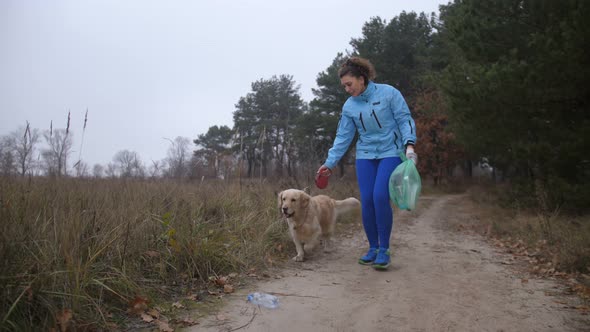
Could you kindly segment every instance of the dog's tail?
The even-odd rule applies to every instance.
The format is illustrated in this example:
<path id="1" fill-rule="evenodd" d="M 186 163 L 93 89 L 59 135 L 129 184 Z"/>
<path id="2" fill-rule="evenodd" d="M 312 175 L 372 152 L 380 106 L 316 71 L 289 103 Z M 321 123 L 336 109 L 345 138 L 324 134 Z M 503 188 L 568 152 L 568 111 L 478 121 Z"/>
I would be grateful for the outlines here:
<path id="1" fill-rule="evenodd" d="M 340 215 L 344 213 L 346 213 L 350 211 L 356 211 L 360 209 L 361 205 L 359 200 L 353 197 L 350 197 L 343 200 L 335 200 L 335 209 L 337 214 Z"/>

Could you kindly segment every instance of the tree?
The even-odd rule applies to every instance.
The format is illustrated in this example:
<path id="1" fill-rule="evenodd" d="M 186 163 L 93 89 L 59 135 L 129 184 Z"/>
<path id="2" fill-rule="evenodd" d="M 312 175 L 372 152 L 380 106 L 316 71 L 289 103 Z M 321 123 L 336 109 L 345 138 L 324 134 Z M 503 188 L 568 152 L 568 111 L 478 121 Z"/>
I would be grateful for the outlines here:
<path id="1" fill-rule="evenodd" d="M 434 181 L 435 186 L 449 176 L 459 160 L 463 158 L 462 150 L 456 141 L 455 136 L 449 129 L 446 103 L 440 91 L 435 90 L 425 92 L 416 97 L 415 113 L 418 114 L 416 122 L 416 128 L 419 143 L 416 147 L 416 151 L 420 157 L 418 168 L 421 174 L 428 174 Z"/>
<path id="2" fill-rule="evenodd" d="M 279 175 L 286 169 L 289 175 L 293 172 L 291 167 L 295 152 L 292 146 L 292 133 L 296 120 L 303 112 L 305 106 L 299 94 L 299 88 L 293 80 L 292 76 L 282 75 L 278 77 L 274 76 L 268 80 L 262 79 L 252 83 L 252 92 L 241 98 L 237 104 L 234 114 L 234 130 L 237 134 L 236 146 L 240 148 L 248 163 L 248 177 L 252 177 L 255 165 L 258 164 L 261 168 L 261 175 L 268 176 L 268 167 L 271 161 L 276 162 L 276 170 Z"/>
<path id="3" fill-rule="evenodd" d="M 18 129 L 10 134 L 10 140 L 19 169 L 19 174 L 24 177 L 31 169 L 33 165 L 33 156 L 36 144 L 39 142 L 39 133 L 37 129 L 31 129 L 29 123 L 27 122 L 26 126 Z"/>
<path id="4" fill-rule="evenodd" d="M 113 158 L 113 163 L 116 170 L 118 170 L 119 176 L 123 178 L 140 177 L 145 177 L 145 171 L 143 165 L 139 156 L 137 152 L 126 150 L 122 150 L 117 152 Z M 107 170 L 107 174 L 109 173 Z"/>
<path id="5" fill-rule="evenodd" d="M 430 71 L 431 63 L 429 56 L 431 51 L 434 32 L 432 23 L 424 13 L 419 14 L 403 12 L 389 22 L 379 17 L 375 17 L 366 22 L 362 29 L 363 35 L 359 38 L 352 39 L 350 43 L 353 49 L 350 55 L 357 55 L 369 59 L 375 66 L 377 70 L 377 82 L 391 84 L 401 91 L 412 110 L 417 96 L 425 90 L 431 88 L 425 78 Z M 318 138 L 315 142 L 325 156 L 334 138 L 341 108 L 348 96 L 340 85 L 340 81 L 337 72 L 344 58 L 343 54 L 338 54 L 329 68 L 324 72 L 318 75 L 317 83 L 320 88 L 314 91 L 316 97 L 310 104 L 311 112 L 305 115 L 321 125 L 317 129 L 311 128 L 302 134 L 307 138 L 317 134 Z M 343 175 L 345 162 L 350 159 L 352 148 L 339 164 Z"/>
<path id="6" fill-rule="evenodd" d="M 202 161 L 199 163 L 207 166 L 213 171 L 213 177 L 217 178 L 220 176 L 219 161 L 223 155 L 231 154 L 230 145 L 233 133 L 231 129 L 227 126 L 219 126 L 215 125 L 208 129 L 207 133 L 198 135 L 197 139 L 193 141 L 197 147 L 193 155 L 198 159 L 191 164 L 195 165 L 200 160 Z"/>
<path id="7" fill-rule="evenodd" d="M 171 144 L 167 152 L 167 157 L 166 161 L 168 165 L 168 176 L 173 178 L 178 179 L 184 178 L 188 176 L 189 168 L 190 153 L 189 151 L 190 139 L 185 137 L 177 136 L 173 141 L 169 140 Z"/>
<path id="8" fill-rule="evenodd" d="M 108 163 L 105 170 L 105 175 L 110 178 L 113 178 L 117 177 L 117 167 L 115 164 L 115 163 L 110 162 L 112 163 Z"/>
<path id="9" fill-rule="evenodd" d="M 152 164 L 150 165 L 148 169 L 148 173 L 150 178 L 156 178 L 162 175 L 163 169 L 162 171 L 162 167 L 166 162 L 166 160 L 160 161 L 156 161 L 152 160 Z M 190 168 L 189 171 L 190 173 Z"/>
<path id="10" fill-rule="evenodd" d="M 74 166 L 74 168 L 76 172 L 76 176 L 79 177 L 87 177 L 89 174 L 89 167 L 87 163 L 81 160 L 79 160 Z"/>
<path id="11" fill-rule="evenodd" d="M 105 169 L 103 165 L 99 164 L 95 164 L 93 167 L 92 173 L 95 178 L 102 178 L 105 172 Z"/>
<path id="12" fill-rule="evenodd" d="M 585 42 L 590 34 L 590 26 L 586 18 L 590 15 L 590 3 L 583 1 L 533 1 L 505 0 L 485 1 L 466 0 L 441 7 L 442 28 L 440 32 L 446 41 L 452 57 L 443 73 L 442 87 L 449 100 L 450 119 L 458 138 L 472 154 L 488 157 L 492 165 L 501 169 L 516 181 L 521 181 L 532 191 L 549 186 L 553 207 L 574 205 L 588 207 L 590 194 L 587 184 L 590 177 L 590 164 L 584 156 L 590 147 L 590 124 L 588 112 L 590 70 Z M 536 197 L 529 193 L 524 196 Z"/>
<path id="13" fill-rule="evenodd" d="M 341 86 L 338 71 L 346 56 L 339 52 L 333 60 L 331 65 L 324 71 L 318 74 L 316 81 L 318 88 L 312 90 L 315 97 L 310 103 L 309 111 L 303 114 L 297 124 L 295 132 L 298 152 L 300 160 L 309 162 L 310 169 L 316 168 L 326 159 L 327 153 L 333 142 L 340 117 L 342 106 L 349 96 Z M 341 169 L 341 175 L 344 175 L 344 166 L 349 158 L 351 148 L 343 158 L 339 164 Z M 355 146 L 353 141 L 351 147 Z"/>
<path id="14" fill-rule="evenodd" d="M 0 174 L 4 176 L 10 176 L 16 173 L 16 165 L 14 155 L 14 151 L 12 147 L 11 140 L 10 136 L 4 136 L 0 138 Z"/>
<path id="15" fill-rule="evenodd" d="M 431 22 L 424 13 L 403 12 L 388 22 L 378 17 L 373 18 L 363 26 L 363 34 L 361 38 L 352 39 L 351 43 L 355 53 L 372 61 L 377 70 L 378 80 L 392 85 L 402 92 L 409 105 L 413 104 L 415 96 L 424 89 L 422 77 L 427 74 L 430 68 L 428 57 L 432 44 L 432 40 L 434 32 Z"/>
<path id="16" fill-rule="evenodd" d="M 43 150 L 41 155 L 45 162 L 46 170 L 49 175 L 57 176 L 59 177 L 67 174 L 67 159 L 71 152 L 73 139 L 70 131 L 67 129 L 51 129 L 45 132 L 44 137 L 49 148 Z"/>

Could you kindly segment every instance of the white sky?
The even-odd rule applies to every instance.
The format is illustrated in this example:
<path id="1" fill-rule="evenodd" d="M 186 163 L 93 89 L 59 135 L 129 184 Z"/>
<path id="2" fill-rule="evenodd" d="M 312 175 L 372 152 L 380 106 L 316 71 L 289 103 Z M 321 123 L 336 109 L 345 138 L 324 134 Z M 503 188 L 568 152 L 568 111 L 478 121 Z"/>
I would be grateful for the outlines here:
<path id="1" fill-rule="evenodd" d="M 389 21 L 403 11 L 438 12 L 438 5 L 448 2 L 441 0 L 369 0 L 363 1 L 335 0 L 234 0 L 185 1 L 109 0 L 0 0 L 0 136 L 8 134 L 29 121 L 34 129 L 47 130 L 52 120 L 54 128 L 66 128 L 67 112 L 71 111 L 71 129 L 74 133 L 74 160 L 79 156 L 84 114 L 88 108 L 88 120 L 81 157 L 90 166 L 96 163 L 107 164 L 118 151 L 125 149 L 139 153 L 144 162 L 163 159 L 170 144 L 165 138 L 186 137 L 193 139 L 213 125 L 233 126 L 232 115 L 239 98 L 250 92 L 252 82 L 284 74 L 291 75 L 300 86 L 300 93 L 305 101 L 311 100 L 317 74 L 325 70 L 339 52 L 350 50 L 349 40 L 362 36 L 362 26 L 372 17 L 378 16 Z"/>

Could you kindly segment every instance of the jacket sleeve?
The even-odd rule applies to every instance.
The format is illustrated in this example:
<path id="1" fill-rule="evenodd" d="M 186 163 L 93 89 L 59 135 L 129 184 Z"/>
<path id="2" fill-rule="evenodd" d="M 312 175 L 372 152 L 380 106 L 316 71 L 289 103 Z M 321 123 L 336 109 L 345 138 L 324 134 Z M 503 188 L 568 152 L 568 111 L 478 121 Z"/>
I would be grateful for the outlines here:
<path id="1" fill-rule="evenodd" d="M 417 139 L 416 132 L 416 126 L 406 102 L 401 93 L 395 88 L 393 94 L 390 104 L 394 117 L 398 125 L 402 138 L 403 146 L 410 144 L 415 144 Z"/>
<path id="2" fill-rule="evenodd" d="M 354 137 L 356 131 L 356 127 L 352 119 L 344 114 L 344 111 L 340 118 L 337 130 L 335 139 L 332 147 L 328 152 L 328 157 L 324 165 L 331 169 L 333 169 L 337 165 L 339 161 L 346 152 L 352 141 Z"/>

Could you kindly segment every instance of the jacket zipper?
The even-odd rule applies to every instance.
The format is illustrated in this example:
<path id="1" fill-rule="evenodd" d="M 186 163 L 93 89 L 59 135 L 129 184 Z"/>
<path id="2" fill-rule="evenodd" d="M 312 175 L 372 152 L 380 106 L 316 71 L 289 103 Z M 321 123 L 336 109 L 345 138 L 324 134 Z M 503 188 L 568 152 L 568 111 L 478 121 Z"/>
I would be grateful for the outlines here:
<path id="1" fill-rule="evenodd" d="M 372 110 L 372 117 L 373 115 L 380 129 L 381 128 L 382 128 L 377 116 L 374 110 Z"/>
<path id="2" fill-rule="evenodd" d="M 366 128 L 362 117 L 362 113 L 360 113 L 360 121 L 364 130 L 366 131 Z"/>

